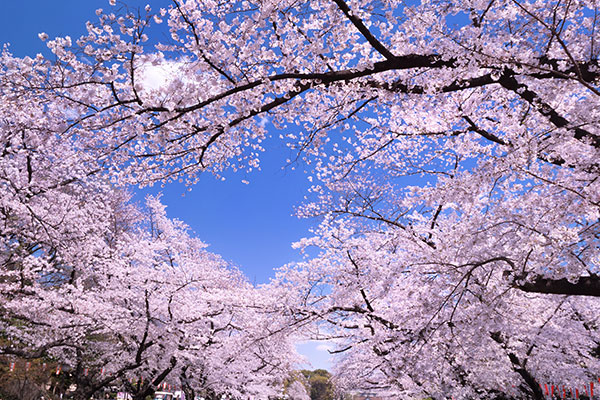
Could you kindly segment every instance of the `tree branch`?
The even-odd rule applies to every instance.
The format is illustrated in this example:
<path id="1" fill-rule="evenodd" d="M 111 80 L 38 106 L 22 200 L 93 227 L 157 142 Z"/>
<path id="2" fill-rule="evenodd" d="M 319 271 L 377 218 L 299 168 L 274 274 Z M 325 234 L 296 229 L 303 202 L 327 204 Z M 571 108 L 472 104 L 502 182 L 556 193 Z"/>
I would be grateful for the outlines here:
<path id="1" fill-rule="evenodd" d="M 375 49 L 387 59 L 390 60 L 394 59 L 395 57 L 369 30 L 364 24 L 361 19 L 356 16 L 350 9 L 344 0 L 332 0 L 337 4 L 340 9 L 371 45 Z"/>
<path id="2" fill-rule="evenodd" d="M 569 282 L 566 278 L 556 280 L 538 277 L 531 281 L 513 284 L 514 288 L 527 292 L 533 293 L 567 295 L 600 297 L 600 276 L 595 275 L 584 277 L 580 277 L 576 283 Z"/>
<path id="3" fill-rule="evenodd" d="M 541 99 L 539 95 L 528 88 L 525 84 L 519 83 L 512 73 L 505 71 L 498 81 L 503 87 L 515 93 L 530 104 L 544 116 L 548 118 L 550 122 L 558 128 L 566 128 L 574 131 L 574 137 L 579 140 L 585 139 L 589 140 L 593 147 L 600 148 L 600 136 L 599 136 L 579 127 L 572 127 L 569 121 L 562 116 L 548 104 Z"/>

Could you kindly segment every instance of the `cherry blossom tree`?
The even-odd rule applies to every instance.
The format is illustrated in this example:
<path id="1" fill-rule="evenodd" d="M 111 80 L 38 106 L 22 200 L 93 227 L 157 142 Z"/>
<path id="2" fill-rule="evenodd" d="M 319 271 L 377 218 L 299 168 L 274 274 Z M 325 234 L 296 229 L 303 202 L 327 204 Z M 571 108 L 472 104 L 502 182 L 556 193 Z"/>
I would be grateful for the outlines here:
<path id="1" fill-rule="evenodd" d="M 119 385 L 133 393 L 135 398 L 144 399 L 164 382 L 181 386 L 192 398 L 196 392 L 210 398 L 227 394 L 240 398 L 279 393 L 284 379 L 292 368 L 294 351 L 283 332 L 281 318 L 275 313 L 276 307 L 268 302 L 264 293 L 253 287 L 236 271 L 230 268 L 217 256 L 207 252 L 204 243 L 187 235 L 186 227 L 179 222 L 167 219 L 164 208 L 156 198 L 149 198 L 148 203 L 150 221 L 140 227 L 141 231 L 131 229 L 113 233 L 110 244 L 97 248 L 97 253 L 78 262 L 74 259 L 66 265 L 75 277 L 71 279 L 61 271 L 53 272 L 54 278 L 50 283 L 40 271 L 19 264 L 19 274 L 31 277 L 28 282 L 19 281 L 7 274 L 3 287 L 2 327 L 9 345 L 1 352 L 27 358 L 50 356 L 64 366 L 65 373 L 69 372 L 77 386 L 75 397 L 86 399 L 107 385 Z"/>
<path id="2" fill-rule="evenodd" d="M 300 381 L 295 380 L 286 388 L 286 393 L 289 399 L 294 400 L 309 400 L 310 398 L 304 385 Z"/>
<path id="3" fill-rule="evenodd" d="M 47 43 L 60 61 L 53 74 L 40 85 L 23 83 L 27 87 L 67 101 L 71 123 L 63 130 L 103 155 L 122 180 L 143 183 L 186 176 L 193 181 L 196 174 L 206 170 L 257 166 L 255 151 L 265 134 L 264 117 L 287 132 L 292 144 L 314 162 L 316 177 L 322 181 L 323 196 L 342 198 L 342 207 L 327 209 L 331 201 L 317 202 L 308 214 L 349 214 L 398 229 L 414 209 L 428 221 L 409 228 L 428 248 L 435 244 L 434 231 L 453 209 L 462 217 L 466 204 L 484 204 L 487 208 L 531 214 L 536 210 L 524 205 L 544 200 L 565 206 L 557 207 L 551 237 L 578 234 L 594 224 L 595 152 L 598 146 L 593 112 L 581 113 L 580 104 L 595 106 L 597 72 L 595 6 L 584 2 L 561 3 L 508 1 L 454 4 L 437 2 L 412 5 L 396 2 L 354 4 L 339 0 L 302 3 L 233 3 L 173 2 L 171 6 L 145 18 L 99 11 L 99 24 L 88 23 L 89 34 L 74 42 L 69 38 L 58 38 Z M 513 271 L 513 280 L 522 290 L 558 294 L 597 295 L 598 281 L 592 268 L 583 266 L 594 260 L 590 245 L 566 246 L 561 241 L 553 255 L 570 260 L 564 266 L 552 268 L 553 274 L 526 267 L 527 274 L 517 274 L 528 253 L 527 265 L 533 266 L 536 254 L 526 246 L 505 266 Z M 172 40 L 149 53 L 143 45 L 150 22 L 167 21 Z M 146 78 L 153 67 L 168 71 L 161 84 L 152 86 Z M 386 188 L 389 197 L 377 197 L 380 211 L 363 192 Z M 412 178 L 422 176 L 420 185 Z"/>
<path id="4" fill-rule="evenodd" d="M 145 210 L 135 205 L 124 188 L 115 186 L 112 160 L 77 134 L 61 134 L 77 111 L 71 107 L 72 99 L 57 95 L 45 86 L 61 70 L 42 59 L 16 59 L 4 52 L 0 77 L 1 104 L 0 209 L 0 299 L 0 331 L 2 335 L 0 354 L 28 359 L 48 357 L 60 365 L 76 386 L 75 398 L 87 399 L 105 387 L 117 385 L 143 400 L 164 382 L 180 386 L 192 399 L 195 393 L 214 399 L 226 394 L 239 398 L 279 394 L 297 359 L 286 329 L 288 323 L 269 296 L 267 288 L 256 288 L 218 256 L 207 251 L 205 243 L 191 236 L 185 223 L 167 218 L 165 208 L 157 198 L 148 197 Z"/>
<path id="5" fill-rule="evenodd" d="M 279 281 L 281 299 L 294 314 L 291 325 L 302 325 L 308 320 L 320 321 L 316 335 L 338 339 L 342 356 L 339 378 L 343 383 L 359 379 L 399 395 L 512 396 L 512 384 L 521 397 L 542 398 L 536 380 L 585 381 L 598 371 L 598 231 L 599 203 L 598 60 L 597 3 L 590 1 L 508 0 L 436 1 L 347 1 L 343 0 L 210 2 L 173 0 L 169 5 L 141 16 L 119 9 L 98 10 L 99 22 L 88 24 L 88 34 L 73 42 L 68 36 L 47 42 L 58 61 L 52 65 L 42 58 L 19 60 L 3 55 L 3 70 L 7 81 L 48 108 L 37 110 L 57 144 L 85 150 L 80 176 L 106 170 L 105 180 L 142 185 L 182 178 L 193 184 L 200 173 L 256 167 L 268 120 L 308 166 L 314 186 L 299 215 L 322 218 L 314 236 L 301 241 L 300 248 L 318 247 L 320 254 L 312 260 L 283 268 Z M 171 39 L 150 47 L 152 24 L 168 30 Z M 28 180 L 32 153 L 23 141 L 21 179 Z M 570 376 L 559 375 L 557 365 L 564 365 Z M 25 127 L 36 116 L 24 114 Z"/>
<path id="6" fill-rule="evenodd" d="M 410 252 L 395 244 L 391 234 L 374 233 L 357 235 L 347 226 L 330 232 L 329 242 L 319 242 L 319 247 L 328 249 L 309 262 L 284 269 L 281 277 L 288 287 L 295 285 L 299 292 L 300 314 L 313 314 L 321 322 L 313 336 L 322 339 L 330 338 L 335 343 L 337 383 L 340 387 L 382 392 L 397 398 L 420 396 L 439 398 L 450 396 L 470 398 L 544 398 L 538 384 L 567 385 L 581 388 L 594 380 L 598 365 L 597 317 L 598 309 L 597 299 L 525 293 L 506 286 L 502 271 L 495 271 L 492 265 L 471 265 L 465 268 L 474 269 L 458 283 L 449 276 L 438 271 L 416 275 L 413 268 L 422 264 L 432 266 L 431 261 L 421 255 L 413 259 Z"/>

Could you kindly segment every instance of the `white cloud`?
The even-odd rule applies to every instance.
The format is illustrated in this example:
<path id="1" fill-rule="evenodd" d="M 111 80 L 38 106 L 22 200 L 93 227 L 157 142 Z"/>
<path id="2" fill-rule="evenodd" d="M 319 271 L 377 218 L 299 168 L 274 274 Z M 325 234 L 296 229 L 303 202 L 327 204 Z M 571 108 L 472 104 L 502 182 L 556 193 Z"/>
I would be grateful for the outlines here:
<path id="1" fill-rule="evenodd" d="M 331 370 L 332 366 L 332 355 L 326 351 L 329 349 L 333 349 L 335 345 L 332 341 L 302 340 L 296 343 L 296 348 L 300 354 L 307 359 L 308 363 L 300 366 L 302 368 Z"/>
<path id="2" fill-rule="evenodd" d="M 333 350 L 333 346 L 328 344 L 319 344 L 318 346 L 317 344 L 316 350 L 324 352 L 328 352 L 332 350 Z"/>
<path id="3" fill-rule="evenodd" d="M 269 123 L 269 119 L 268 116 L 264 115 L 262 116 L 261 116 L 259 121 L 259 125 L 261 128 L 265 128 L 265 126 Z"/>
<path id="4" fill-rule="evenodd" d="M 185 80 L 184 61 L 165 60 L 161 54 L 160 58 L 151 62 L 146 62 L 137 68 L 138 77 L 138 81 L 144 91 L 157 90 L 165 88 L 169 86 L 176 81 L 181 81 Z"/>

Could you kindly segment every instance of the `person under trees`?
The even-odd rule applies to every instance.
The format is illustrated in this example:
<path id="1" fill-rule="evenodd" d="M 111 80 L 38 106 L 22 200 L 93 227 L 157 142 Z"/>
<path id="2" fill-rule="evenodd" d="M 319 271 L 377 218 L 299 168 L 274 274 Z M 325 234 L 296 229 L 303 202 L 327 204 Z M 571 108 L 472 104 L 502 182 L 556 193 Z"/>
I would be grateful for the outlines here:
<path id="1" fill-rule="evenodd" d="M 321 218 L 314 235 L 297 244 L 302 248 L 316 247 L 319 254 L 306 262 L 282 268 L 270 290 L 284 303 L 290 327 L 314 321 L 314 336 L 336 338 L 340 360 L 337 378 L 343 385 L 361 385 L 397 396 L 508 398 L 544 398 L 539 381 L 576 385 L 593 380 L 600 369 L 598 352 L 599 242 L 599 87 L 597 4 L 592 1 L 511 0 L 428 1 L 350 1 L 342 0 L 217 2 L 172 0 L 167 6 L 140 16 L 118 7 L 98 12 L 98 23 L 88 23 L 88 34 L 75 41 L 60 37 L 47 42 L 57 61 L 52 63 L 42 58 L 17 60 L 3 54 L 1 79 L 31 97 L 38 113 L 50 109 L 47 137 L 64 146 L 69 141 L 86 156 L 87 174 L 107 176 L 113 183 L 144 185 L 182 179 L 193 185 L 201 173 L 256 168 L 268 120 L 305 163 L 313 182 L 307 202 L 298 211 L 300 216 Z M 21 180 L 33 179 L 31 156 L 33 143 L 21 146 Z M 165 26 L 171 38 L 151 47 L 152 24 Z M 149 85 L 147 70 L 156 67 L 171 71 L 159 85 Z M 28 124 L 36 116 L 24 105 L 21 123 Z"/>

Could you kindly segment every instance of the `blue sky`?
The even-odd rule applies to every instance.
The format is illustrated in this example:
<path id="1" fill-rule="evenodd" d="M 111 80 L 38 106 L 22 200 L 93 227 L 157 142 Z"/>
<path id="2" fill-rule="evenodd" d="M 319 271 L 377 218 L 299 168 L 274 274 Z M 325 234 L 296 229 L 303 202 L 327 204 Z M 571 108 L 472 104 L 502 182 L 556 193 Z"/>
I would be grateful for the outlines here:
<path id="1" fill-rule="evenodd" d="M 169 217 L 181 219 L 189 225 L 198 237 L 210 245 L 209 250 L 219 254 L 242 270 L 252 282 L 259 283 L 267 282 L 274 274 L 273 269 L 289 262 L 301 260 L 301 255 L 291 248 L 291 243 L 309 234 L 308 229 L 315 221 L 301 220 L 293 216 L 295 206 L 300 204 L 309 182 L 301 169 L 283 168 L 291 154 L 280 141 L 266 140 L 266 151 L 261 160 L 261 170 L 250 173 L 228 173 L 224 182 L 206 173 L 189 193 L 185 186 L 176 184 L 137 191 L 136 197 L 141 200 L 145 193 L 163 193 L 162 201 L 166 204 Z M 16 56 L 33 56 L 38 53 L 48 54 L 44 43 L 39 40 L 38 33 L 45 32 L 51 37 L 69 35 L 74 39 L 85 33 L 85 21 L 97 19 L 94 11 L 98 8 L 109 9 L 108 0 L 32 0 L 28 1 L 5 1 L 0 14 L 0 43 L 10 43 L 10 51 Z M 327 353 L 317 349 L 317 344 L 309 343 L 300 346 L 301 352 L 308 356 L 315 368 L 328 368 Z M 163 0 L 134 0 L 127 3 L 142 7 L 148 2 L 156 10 L 169 2 Z M 250 184 L 244 184 L 241 180 L 247 180 Z"/>

